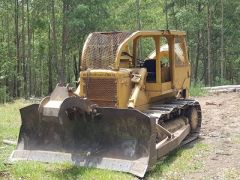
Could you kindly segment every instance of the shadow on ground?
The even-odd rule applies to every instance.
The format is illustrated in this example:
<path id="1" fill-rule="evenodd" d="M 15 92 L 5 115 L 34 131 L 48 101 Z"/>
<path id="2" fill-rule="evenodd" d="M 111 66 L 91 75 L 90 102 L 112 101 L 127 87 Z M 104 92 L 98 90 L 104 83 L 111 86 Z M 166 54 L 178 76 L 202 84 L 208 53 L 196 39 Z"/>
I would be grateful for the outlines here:
<path id="1" fill-rule="evenodd" d="M 58 169 L 50 170 L 46 170 L 46 173 L 49 174 L 54 177 L 58 179 L 77 179 L 82 176 L 83 176 L 86 171 L 91 172 L 92 170 L 93 169 L 89 168 L 88 169 L 75 166 L 70 166 L 64 169 Z"/>
<path id="2" fill-rule="evenodd" d="M 111 171 L 109 170 L 105 170 L 93 168 L 80 167 L 72 165 L 68 165 L 63 168 L 61 167 L 50 170 L 45 170 L 45 173 L 54 178 L 59 179 L 101 179 L 131 179 L 131 175 L 129 174 L 118 172 Z"/>
<path id="3" fill-rule="evenodd" d="M 165 172 L 168 171 L 176 171 L 173 169 L 168 168 L 173 165 L 176 162 L 174 161 L 181 160 L 178 158 L 185 157 L 186 155 L 186 151 L 191 151 L 196 148 L 195 146 L 199 144 L 203 141 L 203 138 L 201 137 L 196 140 L 183 146 L 178 148 L 171 152 L 166 156 L 162 157 L 164 158 L 159 159 L 155 167 L 154 167 L 146 174 L 144 179 L 146 179 L 158 177 L 158 178 L 162 177 Z M 185 159 L 182 160 L 186 162 L 180 163 L 179 164 L 178 162 L 179 166 L 186 164 L 184 163 L 190 163 Z M 185 167 L 177 167 L 180 168 L 180 169 Z M 190 154 L 192 153 L 188 153 Z M 188 155 L 190 156 L 192 155 Z"/>

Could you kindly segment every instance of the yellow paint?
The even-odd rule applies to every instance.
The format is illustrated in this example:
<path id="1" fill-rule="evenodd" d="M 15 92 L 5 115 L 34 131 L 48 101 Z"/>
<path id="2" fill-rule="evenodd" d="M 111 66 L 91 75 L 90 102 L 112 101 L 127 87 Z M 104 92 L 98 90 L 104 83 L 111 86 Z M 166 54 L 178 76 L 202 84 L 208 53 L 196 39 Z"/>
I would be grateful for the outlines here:
<path id="1" fill-rule="evenodd" d="M 117 108 L 126 108 L 130 107 L 140 109 L 147 108 L 149 103 L 175 96 L 179 91 L 186 90 L 187 97 L 189 93 L 190 79 L 190 65 L 188 59 L 187 49 L 185 39 L 185 33 L 177 31 L 137 31 L 123 41 L 118 47 L 113 70 L 107 69 L 93 69 L 80 72 L 80 85 L 75 93 L 82 97 L 86 97 L 86 95 L 82 88 L 88 83 L 83 80 L 87 78 L 102 79 L 104 78 L 109 79 L 115 79 L 117 86 L 117 102 L 116 104 Z M 146 82 L 146 77 L 147 73 L 145 69 L 135 67 L 136 63 L 137 50 L 139 39 L 147 37 L 153 38 L 155 42 L 155 54 L 153 59 L 156 59 L 156 82 Z M 181 53 L 183 53 L 184 61 L 183 65 L 176 64 L 176 40 L 177 37 L 181 40 Z M 162 44 L 161 39 L 163 36 L 168 42 L 167 50 L 161 50 L 164 44 Z M 169 58 L 169 68 L 163 65 L 162 58 Z M 122 54 L 122 52 L 132 53 L 133 58 Z M 82 55 L 84 55 L 87 44 L 85 44 Z M 131 43 L 133 44 L 132 49 L 127 45 Z M 135 79 L 132 79 L 135 73 Z M 88 43 L 87 39 L 86 43 Z"/>

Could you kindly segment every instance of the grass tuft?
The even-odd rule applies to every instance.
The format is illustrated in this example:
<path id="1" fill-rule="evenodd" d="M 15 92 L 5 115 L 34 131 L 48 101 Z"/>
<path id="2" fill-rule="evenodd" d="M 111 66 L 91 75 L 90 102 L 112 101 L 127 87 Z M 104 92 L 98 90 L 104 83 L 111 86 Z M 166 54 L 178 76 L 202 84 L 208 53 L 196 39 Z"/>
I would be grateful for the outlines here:
<path id="1" fill-rule="evenodd" d="M 240 144 L 240 135 L 237 135 L 233 137 L 232 141 L 237 144 Z"/>
<path id="2" fill-rule="evenodd" d="M 197 83 L 197 84 L 191 86 L 190 89 L 190 96 L 197 97 L 203 96 L 207 95 L 207 91 L 205 90 L 203 85 L 201 83 Z"/>
<path id="3" fill-rule="evenodd" d="M 240 173 L 238 169 L 236 168 L 231 168 L 224 171 L 224 179 L 240 179 Z"/>

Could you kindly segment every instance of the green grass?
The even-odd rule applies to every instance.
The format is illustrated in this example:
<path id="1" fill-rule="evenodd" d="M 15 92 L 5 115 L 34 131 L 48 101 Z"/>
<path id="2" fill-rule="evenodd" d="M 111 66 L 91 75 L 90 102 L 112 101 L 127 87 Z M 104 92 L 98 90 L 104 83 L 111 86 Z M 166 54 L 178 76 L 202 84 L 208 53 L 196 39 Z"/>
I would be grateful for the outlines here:
<path id="1" fill-rule="evenodd" d="M 235 143 L 240 144 L 240 135 L 237 135 L 233 137 L 232 141 Z"/>
<path id="2" fill-rule="evenodd" d="M 20 117 L 19 108 L 26 106 L 31 103 L 22 100 L 18 100 L 13 103 L 4 105 L 0 105 L 0 165 L 0 179 L 69 179 L 122 179 L 120 180 L 129 179 L 136 179 L 136 177 L 129 174 L 111 171 L 92 168 L 86 168 L 78 167 L 68 164 L 48 164 L 36 162 L 17 162 L 12 165 L 8 165 L 4 164 L 4 162 L 15 148 L 16 147 L 3 144 L 2 141 L 4 139 L 17 140 L 20 124 Z M 157 164 L 155 169 L 146 174 L 146 179 L 159 179 L 160 177 L 164 179 L 177 179 L 186 175 L 186 174 L 200 170 L 204 165 L 198 158 L 202 156 L 206 156 L 209 149 L 209 147 L 201 142 L 197 142 L 194 146 L 190 147 L 184 147 L 177 150 L 173 152 L 162 161 Z"/>
<path id="3" fill-rule="evenodd" d="M 0 139 L 4 137 L 6 139 L 16 139 L 18 135 L 20 123 L 20 116 L 19 109 L 24 106 L 27 106 L 28 104 L 29 103 L 23 100 L 18 100 L 13 103 L 6 104 L 4 105 L 0 105 L 0 131 L 1 129 Z"/>
<path id="4" fill-rule="evenodd" d="M 190 96 L 197 97 L 203 96 L 207 95 L 207 91 L 205 90 L 203 85 L 200 83 L 198 83 L 194 85 L 192 84 L 190 88 Z"/>
<path id="5" fill-rule="evenodd" d="M 69 179 L 124 179 L 122 180 L 133 178 L 131 175 L 118 172 L 109 171 L 107 170 L 103 170 L 92 168 L 86 168 L 78 167 L 67 164 L 47 164 L 35 162 L 20 162 L 18 163 L 13 165 L 10 170 L 10 174 L 16 179 L 20 178 L 25 179 L 64 179 L 62 180 Z"/>
<path id="6" fill-rule="evenodd" d="M 196 172 L 200 170 L 204 167 L 204 163 L 200 160 L 200 157 L 205 156 L 207 156 L 211 148 L 207 145 L 200 142 L 201 143 L 197 143 L 193 146 L 189 147 L 187 146 L 179 149 L 172 152 L 163 160 L 159 162 L 155 168 L 148 175 L 150 179 L 156 179 L 160 177 L 164 179 L 181 179 L 186 175 L 190 173 Z"/>
<path id="7" fill-rule="evenodd" d="M 16 141 L 18 136 L 20 124 L 20 114 L 19 109 L 30 104 L 30 102 L 22 100 L 18 100 L 13 103 L 6 104 L 4 105 L 0 105 L 0 166 L 0 179 L 4 178 L 15 179 L 75 179 L 130 179 L 134 177 L 129 174 L 91 168 L 82 168 L 74 166 L 67 164 L 47 164 L 36 162 L 19 162 L 12 165 L 7 165 L 4 163 L 15 148 L 15 146 L 11 146 L 5 145 L 2 142 L 3 139 L 12 140 Z"/>
<path id="8" fill-rule="evenodd" d="M 231 179 L 240 179 L 240 173 L 238 169 L 236 168 L 231 168 L 224 171 L 224 179 L 230 180 Z"/>
<path id="9" fill-rule="evenodd" d="M 2 141 L 3 139 L 12 140 L 17 140 L 20 124 L 20 119 L 19 108 L 20 108 L 29 104 L 28 103 L 22 100 L 18 100 L 13 103 L 10 104 L 0 105 L 0 173 L 1 171 L 0 175 L 8 175 L 9 173 L 9 167 L 4 165 L 4 162 L 11 152 L 15 147 L 13 146 L 8 146 L 3 144 Z"/>

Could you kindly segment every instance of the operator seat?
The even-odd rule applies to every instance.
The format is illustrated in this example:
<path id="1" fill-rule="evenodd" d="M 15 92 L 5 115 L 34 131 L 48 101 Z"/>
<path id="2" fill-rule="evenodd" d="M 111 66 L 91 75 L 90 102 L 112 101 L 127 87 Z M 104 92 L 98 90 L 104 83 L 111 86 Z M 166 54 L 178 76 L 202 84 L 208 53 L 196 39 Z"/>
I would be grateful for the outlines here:
<path id="1" fill-rule="evenodd" d="M 156 60 L 154 59 L 148 59 L 144 61 L 143 66 L 144 67 L 147 69 L 147 79 L 146 77 L 147 82 L 156 82 Z"/>

